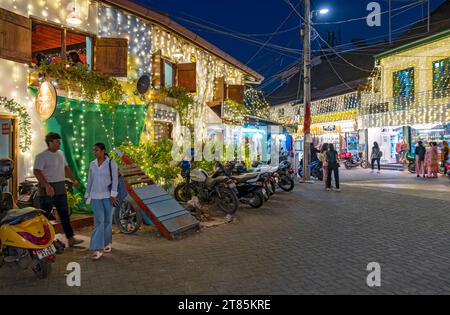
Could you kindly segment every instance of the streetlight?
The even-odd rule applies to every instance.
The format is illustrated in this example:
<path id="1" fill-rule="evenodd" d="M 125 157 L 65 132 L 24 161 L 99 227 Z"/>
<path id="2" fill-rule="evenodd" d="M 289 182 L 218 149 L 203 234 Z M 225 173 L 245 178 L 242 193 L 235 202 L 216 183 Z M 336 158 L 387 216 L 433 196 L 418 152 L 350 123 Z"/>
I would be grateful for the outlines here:
<path id="1" fill-rule="evenodd" d="M 311 95 L 311 58 L 310 54 L 311 46 L 311 21 L 315 15 L 319 14 L 323 15 L 328 13 L 330 9 L 324 8 L 311 11 L 310 0 L 304 0 L 305 24 L 303 35 L 304 45 L 304 104 L 305 108 L 304 117 L 304 143 L 303 166 L 303 181 L 310 181 L 310 173 L 309 166 L 311 147 L 310 149 L 311 137 L 310 133 L 311 115 L 310 111 Z"/>

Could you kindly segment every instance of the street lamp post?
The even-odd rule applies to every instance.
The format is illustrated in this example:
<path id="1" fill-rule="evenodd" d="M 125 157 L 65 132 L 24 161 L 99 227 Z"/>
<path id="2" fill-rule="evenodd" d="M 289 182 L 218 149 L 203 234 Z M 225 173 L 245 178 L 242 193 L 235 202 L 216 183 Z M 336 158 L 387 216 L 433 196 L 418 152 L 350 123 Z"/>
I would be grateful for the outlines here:
<path id="1" fill-rule="evenodd" d="M 310 144 L 312 140 L 310 132 L 311 116 L 310 112 L 311 96 L 311 56 L 310 52 L 311 44 L 311 21 L 314 15 L 318 13 L 323 15 L 329 12 L 327 8 L 311 11 L 310 0 L 304 0 L 305 23 L 303 35 L 304 53 L 304 104 L 305 108 L 304 115 L 304 144 L 303 167 L 303 179 L 306 181 L 310 180 L 309 162 L 311 158 L 311 151 Z"/>

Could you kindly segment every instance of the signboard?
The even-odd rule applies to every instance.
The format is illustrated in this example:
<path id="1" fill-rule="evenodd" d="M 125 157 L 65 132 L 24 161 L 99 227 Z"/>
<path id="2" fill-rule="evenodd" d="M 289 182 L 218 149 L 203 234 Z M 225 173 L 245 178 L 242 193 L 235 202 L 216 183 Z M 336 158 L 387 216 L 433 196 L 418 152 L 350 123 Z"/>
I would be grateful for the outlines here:
<path id="1" fill-rule="evenodd" d="M 56 108 L 57 95 L 55 87 L 49 82 L 43 82 L 40 87 L 37 93 L 35 106 L 38 117 L 42 120 L 46 120 L 50 118 L 53 114 Z"/>
<path id="2" fill-rule="evenodd" d="M 323 126 L 323 130 L 326 131 L 335 131 L 336 129 L 336 125 L 329 125 L 327 126 Z"/>
<path id="3" fill-rule="evenodd" d="M 9 135 L 10 127 L 9 123 L 6 123 L 2 124 L 2 135 Z"/>

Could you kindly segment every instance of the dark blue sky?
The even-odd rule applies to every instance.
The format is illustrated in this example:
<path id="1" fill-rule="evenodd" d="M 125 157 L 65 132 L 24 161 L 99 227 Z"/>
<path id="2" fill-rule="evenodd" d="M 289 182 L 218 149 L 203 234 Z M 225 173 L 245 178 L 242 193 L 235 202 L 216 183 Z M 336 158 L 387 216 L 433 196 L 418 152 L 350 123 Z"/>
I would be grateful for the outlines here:
<path id="1" fill-rule="evenodd" d="M 286 0 L 137 0 L 141 3 L 155 10 L 163 12 L 244 63 L 248 65 L 265 76 L 267 81 L 272 76 L 297 60 L 302 48 L 298 29 L 293 29 L 300 24 L 300 18 L 294 12 L 279 29 L 279 33 L 271 38 L 270 44 L 279 46 L 263 49 L 254 57 L 259 48 L 271 37 L 266 33 L 273 33 L 288 16 L 292 10 Z M 372 42 L 388 39 L 388 14 L 382 14 L 382 27 L 369 27 L 364 19 L 343 23 L 334 23 L 335 22 L 367 16 L 366 6 L 371 0 L 312 0 L 313 9 L 327 7 L 331 11 L 325 16 L 320 16 L 315 19 L 315 23 L 331 23 L 333 24 L 316 24 L 317 29 L 324 39 L 329 31 L 335 31 L 338 40 L 337 44 L 345 45 L 340 50 L 352 48 L 348 44 L 354 38 L 368 39 Z M 393 16 L 392 29 L 396 30 L 414 22 L 422 17 L 422 11 L 426 16 L 427 8 L 426 2 L 423 7 L 418 0 L 392 0 Z M 388 0 L 378 0 L 383 12 L 388 10 Z M 432 11 L 445 0 L 431 0 L 431 7 Z M 301 0 L 289 0 L 294 6 L 298 6 Z M 400 34 L 401 29 L 393 36 Z M 301 1 L 300 9 L 304 6 Z"/>

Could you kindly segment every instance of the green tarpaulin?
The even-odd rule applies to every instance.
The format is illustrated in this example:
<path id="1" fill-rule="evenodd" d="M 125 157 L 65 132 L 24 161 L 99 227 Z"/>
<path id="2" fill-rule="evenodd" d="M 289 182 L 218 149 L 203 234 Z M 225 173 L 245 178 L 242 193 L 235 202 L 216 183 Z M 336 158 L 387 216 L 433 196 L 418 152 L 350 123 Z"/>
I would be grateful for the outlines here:
<path id="1" fill-rule="evenodd" d="M 52 117 L 44 122 L 48 133 L 52 131 L 60 134 L 62 138 L 62 148 L 69 166 L 81 184 L 80 192 L 84 194 L 89 166 L 94 157 L 92 150 L 94 144 L 98 142 L 103 142 L 106 146 L 108 151 L 128 140 L 135 144 L 139 144 L 140 136 L 144 126 L 145 118 L 147 109 L 147 105 L 116 105 L 113 110 L 104 105 L 96 104 L 88 104 L 80 101 L 58 97 L 57 100 L 57 107 Z M 37 93 L 36 89 L 32 89 L 33 96 Z"/>

